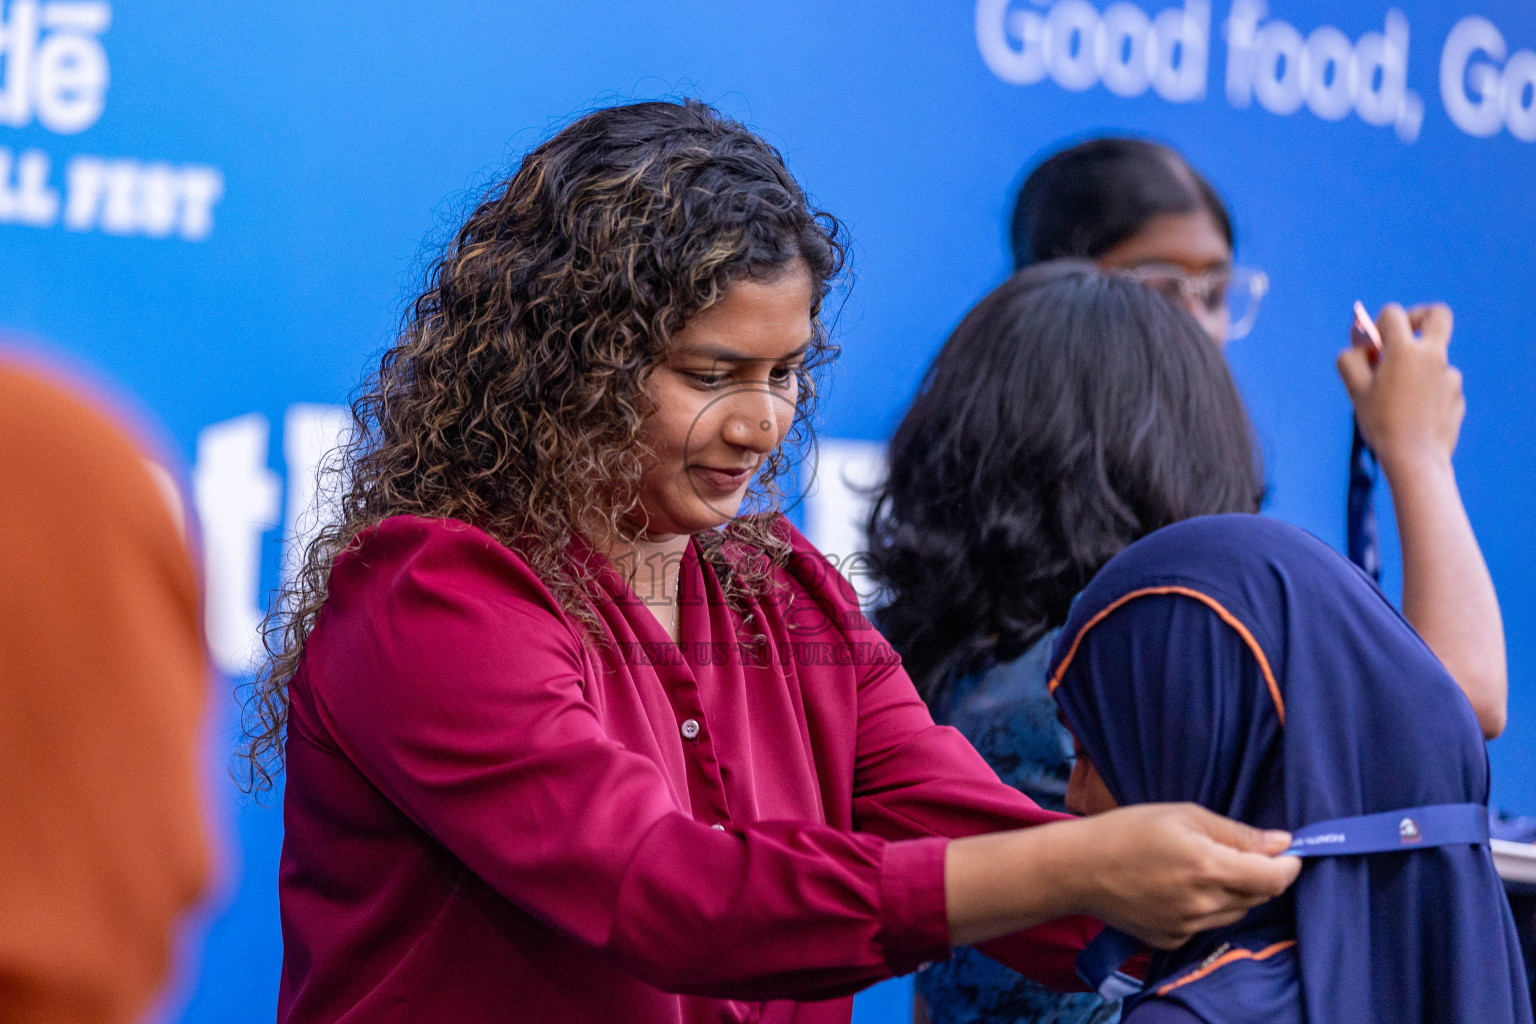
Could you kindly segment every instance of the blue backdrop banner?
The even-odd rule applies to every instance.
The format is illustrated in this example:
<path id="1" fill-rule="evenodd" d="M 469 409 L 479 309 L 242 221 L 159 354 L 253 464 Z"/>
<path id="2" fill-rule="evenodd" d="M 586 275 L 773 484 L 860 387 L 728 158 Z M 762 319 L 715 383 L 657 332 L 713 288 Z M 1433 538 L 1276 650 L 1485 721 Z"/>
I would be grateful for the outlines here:
<path id="1" fill-rule="evenodd" d="M 710 101 L 773 140 L 820 205 L 846 220 L 854 240 L 853 285 L 837 310 L 836 337 L 844 349 L 820 416 L 818 488 L 796 512 L 814 539 L 854 573 L 860 481 L 879 472 L 879 451 L 930 357 L 967 308 L 1008 273 L 1005 216 L 1025 169 L 1045 150 L 1104 131 L 1146 134 L 1180 147 L 1233 206 L 1241 262 L 1264 269 L 1273 285 L 1254 331 L 1227 351 L 1258 428 L 1272 488 L 1267 510 L 1343 547 L 1351 414 L 1332 359 L 1346 342 L 1352 302 L 1447 300 L 1458 315 L 1452 358 L 1464 371 L 1469 410 L 1456 463 L 1505 611 L 1511 670 L 1510 729 L 1491 749 L 1496 805 L 1536 814 L 1536 563 L 1529 495 L 1535 494 L 1536 294 L 1536 8 L 1525 0 L 1008 0 L 741 4 L 680 0 L 651 3 L 337 3 L 0 0 L 0 240 L 5 258 L 0 324 L 17 344 L 56 354 L 115 386 L 163 426 L 167 445 L 185 464 L 207 551 L 207 627 L 221 685 L 207 771 L 225 835 L 222 877 L 159 1019 L 228 1024 L 272 1019 L 281 952 L 275 890 L 281 834 L 280 791 L 262 806 L 240 798 L 226 772 L 238 725 L 232 693 L 258 652 L 257 625 L 292 548 L 312 529 L 314 467 L 346 427 L 344 401 L 390 335 L 431 253 L 478 193 L 569 118 L 606 102 L 691 95 Z M 861 1020 L 898 1020 L 909 998 L 899 982 L 860 999 Z M 1384 586 L 1401 588 L 1395 528 L 1387 501 L 1380 502 Z"/>

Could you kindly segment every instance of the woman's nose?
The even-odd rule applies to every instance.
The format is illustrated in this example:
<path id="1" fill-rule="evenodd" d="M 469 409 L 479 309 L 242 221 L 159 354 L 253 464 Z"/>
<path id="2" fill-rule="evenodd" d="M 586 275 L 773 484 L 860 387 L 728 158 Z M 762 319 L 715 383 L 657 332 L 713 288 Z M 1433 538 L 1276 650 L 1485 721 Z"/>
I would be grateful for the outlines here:
<path id="1" fill-rule="evenodd" d="M 745 388 L 728 400 L 727 416 L 723 431 L 724 439 L 729 443 L 761 453 L 771 452 L 780 442 L 779 414 L 790 410 L 780 410 L 783 401 L 764 389 Z"/>

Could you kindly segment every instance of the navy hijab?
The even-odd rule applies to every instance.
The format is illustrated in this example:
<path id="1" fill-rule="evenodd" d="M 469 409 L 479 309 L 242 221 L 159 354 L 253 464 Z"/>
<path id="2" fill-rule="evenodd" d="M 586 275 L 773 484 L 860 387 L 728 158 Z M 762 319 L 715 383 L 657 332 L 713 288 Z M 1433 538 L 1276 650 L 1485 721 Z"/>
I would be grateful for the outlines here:
<path id="1" fill-rule="evenodd" d="M 1255 826 L 1295 829 L 1327 820 L 1441 803 L 1487 803 L 1487 755 L 1473 711 L 1447 671 L 1365 574 L 1311 535 L 1260 515 L 1200 517 L 1162 529 L 1124 550 L 1099 573 L 1077 601 L 1054 651 L 1052 685 L 1067 724 L 1120 804 L 1186 800 Z M 1532 1015 L 1514 924 L 1489 851 L 1485 844 L 1308 860 L 1293 890 L 1233 925 L 1154 958 L 1146 990 L 1213 1022 L 1453 1021 L 1528 1024 Z"/>

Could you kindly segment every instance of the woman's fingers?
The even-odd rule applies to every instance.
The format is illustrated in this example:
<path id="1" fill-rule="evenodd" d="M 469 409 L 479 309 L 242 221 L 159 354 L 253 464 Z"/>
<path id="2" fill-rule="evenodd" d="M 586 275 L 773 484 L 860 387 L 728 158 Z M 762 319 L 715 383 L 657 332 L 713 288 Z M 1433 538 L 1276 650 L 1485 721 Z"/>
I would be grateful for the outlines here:
<path id="1" fill-rule="evenodd" d="M 1256 904 L 1283 893 L 1296 878 L 1300 868 L 1299 857 L 1278 857 L 1291 846 L 1291 836 L 1287 832 L 1262 830 L 1208 813 L 1198 824 L 1217 845 L 1212 853 L 1212 882 L 1219 885 L 1234 898 Z"/>
<path id="2" fill-rule="evenodd" d="M 1188 805 L 1138 805 L 1091 818 L 1104 830 L 1094 871 L 1100 880 L 1100 905 L 1089 909 L 1100 917 L 1160 948 L 1175 947 L 1198 932 L 1240 919 L 1249 909 L 1284 892 L 1301 869 L 1298 858 L 1276 856 L 1290 846 L 1288 833 L 1260 830 Z"/>
<path id="3" fill-rule="evenodd" d="M 1408 312 L 1398 303 L 1389 303 L 1379 312 L 1376 323 L 1382 338 L 1383 357 L 1395 349 L 1414 344 L 1414 330 Z"/>
<path id="4" fill-rule="evenodd" d="M 1195 816 L 1195 823 L 1212 839 L 1222 846 L 1238 851 L 1264 854 L 1266 860 L 1274 855 L 1285 852 L 1292 845 L 1292 836 L 1287 832 L 1280 830 L 1263 830 L 1210 812 L 1191 804 L 1188 811 Z"/>
<path id="5" fill-rule="evenodd" d="M 1419 334 L 1421 342 L 1433 345 L 1443 351 L 1448 349 L 1454 326 L 1454 319 L 1451 309 L 1444 303 L 1418 305 L 1407 311 L 1411 329 Z"/>
<path id="6" fill-rule="evenodd" d="M 1339 353 L 1336 364 L 1352 403 L 1358 405 L 1363 397 L 1369 390 L 1374 378 L 1374 369 L 1370 356 L 1367 351 L 1357 346 L 1352 345 Z"/>
<path id="7" fill-rule="evenodd" d="M 1389 346 L 1400 346 L 1414 342 L 1416 334 L 1419 342 L 1432 345 L 1443 351 L 1448 348 L 1454 325 L 1454 317 L 1449 307 L 1443 303 L 1420 304 L 1408 310 L 1396 303 L 1390 303 L 1382 309 L 1377 319 L 1378 329 L 1382 336 L 1384 350 Z"/>

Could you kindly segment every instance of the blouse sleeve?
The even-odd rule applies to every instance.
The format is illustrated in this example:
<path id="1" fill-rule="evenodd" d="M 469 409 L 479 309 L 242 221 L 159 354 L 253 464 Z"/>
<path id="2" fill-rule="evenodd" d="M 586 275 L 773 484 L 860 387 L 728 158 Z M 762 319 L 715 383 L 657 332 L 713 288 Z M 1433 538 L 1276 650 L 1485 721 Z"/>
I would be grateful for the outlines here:
<path id="1" fill-rule="evenodd" d="M 943 840 L 929 837 L 897 841 L 815 825 L 769 823 L 721 832 L 679 811 L 657 766 L 611 739 L 583 692 L 583 645 L 522 560 L 477 530 L 414 519 L 386 523 L 364 549 L 340 561 L 305 664 L 320 718 L 340 748 L 393 803 L 503 896 L 558 930 L 612 958 L 621 968 L 666 991 L 736 999 L 820 999 L 848 993 L 948 952 L 943 892 Z"/>

